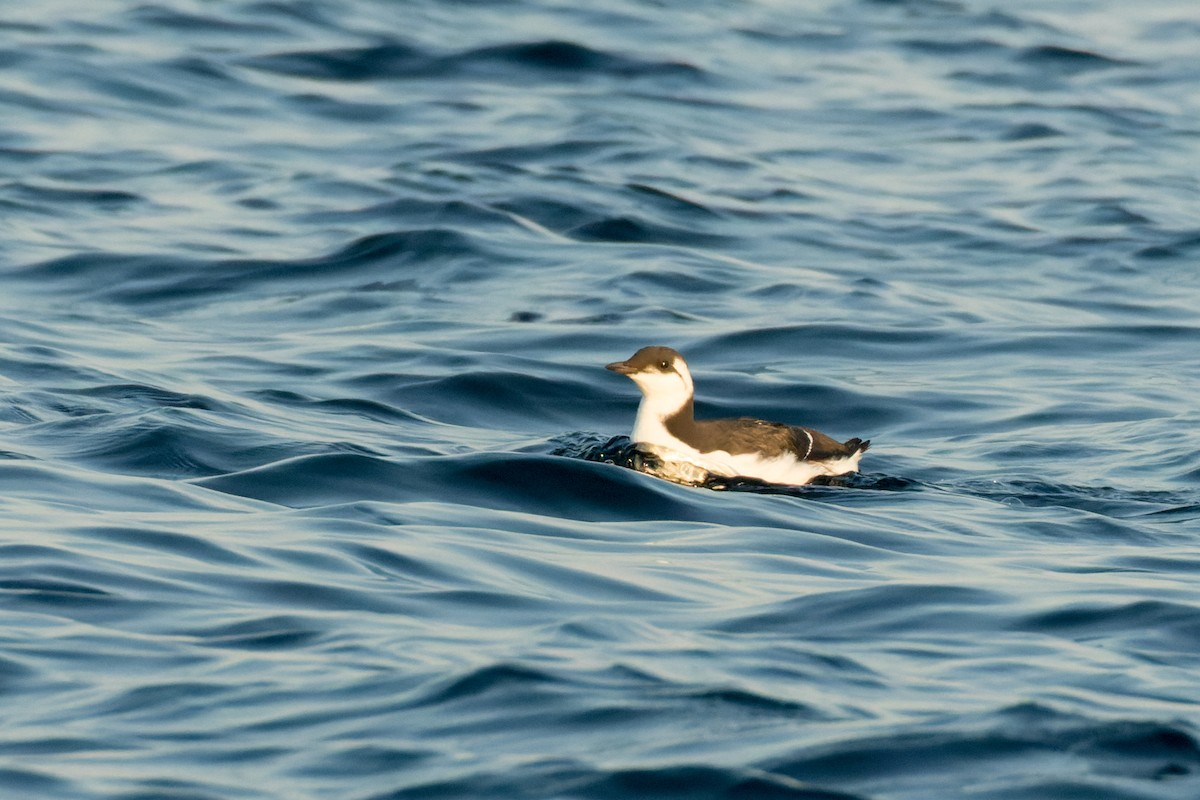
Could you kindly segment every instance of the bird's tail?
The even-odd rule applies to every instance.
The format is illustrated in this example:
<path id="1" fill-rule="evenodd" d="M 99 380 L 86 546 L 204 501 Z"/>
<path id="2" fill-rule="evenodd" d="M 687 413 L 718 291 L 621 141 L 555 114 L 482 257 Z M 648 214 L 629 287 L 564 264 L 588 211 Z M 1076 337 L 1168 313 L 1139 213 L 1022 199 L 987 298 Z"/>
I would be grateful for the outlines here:
<path id="1" fill-rule="evenodd" d="M 843 444 L 851 454 L 864 452 L 869 448 L 871 443 L 870 440 L 863 440 L 859 438 L 852 438 L 845 441 Z"/>

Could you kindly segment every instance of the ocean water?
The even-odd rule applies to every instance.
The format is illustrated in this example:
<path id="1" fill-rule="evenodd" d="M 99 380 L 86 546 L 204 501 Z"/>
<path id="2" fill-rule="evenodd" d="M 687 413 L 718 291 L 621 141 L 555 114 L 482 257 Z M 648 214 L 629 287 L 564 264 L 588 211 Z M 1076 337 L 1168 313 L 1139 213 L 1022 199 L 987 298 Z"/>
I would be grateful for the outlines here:
<path id="1" fill-rule="evenodd" d="M 84 799 L 714 798 L 1088 800 L 1200 797 L 1200 17 L 1192 0 L 1061 2 L 946 0 L 687 1 L 387 0 L 44 0 L 6 6 L 0 22 L 0 797 Z M 735 483 L 724 491 L 674 485 L 639 472 L 628 438 L 638 399 L 633 383 L 602 368 L 647 344 L 674 345 L 690 359 L 702 416 L 753 415 L 874 440 L 861 474 L 833 485 L 786 489 Z"/>

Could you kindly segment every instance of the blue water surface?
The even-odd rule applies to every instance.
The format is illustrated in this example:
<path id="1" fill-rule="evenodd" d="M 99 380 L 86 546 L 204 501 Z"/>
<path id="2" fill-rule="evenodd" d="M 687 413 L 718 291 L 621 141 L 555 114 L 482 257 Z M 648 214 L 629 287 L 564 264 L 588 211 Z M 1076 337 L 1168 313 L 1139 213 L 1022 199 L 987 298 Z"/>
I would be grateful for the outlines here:
<path id="1" fill-rule="evenodd" d="M 0 797 L 232 800 L 243 798 L 713 798 L 1090 800 L 1200 797 L 1200 18 L 1192 1 L 820 0 L 812 3 L 507 0 L 160 0 L 13 3 L 0 17 Z M 752 415 L 874 440 L 860 476 L 794 490 L 736 482 L 724 491 L 678 486 L 641 473 L 628 439 L 638 397 L 632 383 L 602 368 L 648 343 L 675 346 L 690 359 L 702 416 Z"/>

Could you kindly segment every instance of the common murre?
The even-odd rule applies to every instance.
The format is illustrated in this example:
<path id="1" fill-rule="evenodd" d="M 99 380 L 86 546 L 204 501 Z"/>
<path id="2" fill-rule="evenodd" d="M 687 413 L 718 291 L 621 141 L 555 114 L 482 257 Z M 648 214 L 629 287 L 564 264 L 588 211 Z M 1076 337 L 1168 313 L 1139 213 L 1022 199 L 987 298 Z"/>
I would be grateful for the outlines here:
<path id="1" fill-rule="evenodd" d="M 640 448 L 648 451 L 663 463 L 655 473 L 670 480 L 692 484 L 704 483 L 711 477 L 748 477 L 775 484 L 804 485 L 819 476 L 836 476 L 856 472 L 862 454 L 871 443 L 855 437 L 841 443 L 815 430 L 751 418 L 694 420 L 694 386 L 687 364 L 676 350 L 662 346 L 642 347 L 628 360 L 607 364 L 607 369 L 630 377 L 643 393 L 630 439 Z"/>

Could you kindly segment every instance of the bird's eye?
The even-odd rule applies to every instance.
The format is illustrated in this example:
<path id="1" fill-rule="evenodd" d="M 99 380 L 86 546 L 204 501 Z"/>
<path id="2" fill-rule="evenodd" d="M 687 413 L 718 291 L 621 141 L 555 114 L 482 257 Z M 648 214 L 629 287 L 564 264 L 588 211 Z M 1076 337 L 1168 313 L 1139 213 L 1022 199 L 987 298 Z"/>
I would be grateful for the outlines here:
<path id="1" fill-rule="evenodd" d="M 667 371 L 670 367 L 670 363 L 665 360 L 659 362 L 659 366 L 662 370 Z"/>

